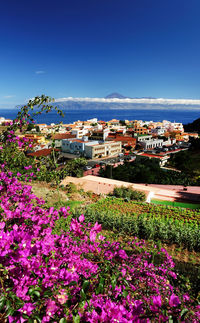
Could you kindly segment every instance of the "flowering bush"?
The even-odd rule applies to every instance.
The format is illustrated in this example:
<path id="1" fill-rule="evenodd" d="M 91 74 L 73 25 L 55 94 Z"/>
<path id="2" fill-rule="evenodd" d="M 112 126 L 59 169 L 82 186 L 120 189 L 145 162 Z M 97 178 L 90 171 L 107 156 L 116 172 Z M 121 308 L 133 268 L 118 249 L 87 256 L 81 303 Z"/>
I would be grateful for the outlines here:
<path id="1" fill-rule="evenodd" d="M 17 177 L 24 181 L 31 181 L 35 178 L 40 179 L 44 181 L 47 171 L 45 166 L 42 173 L 38 166 L 39 163 L 32 159 L 26 157 L 26 152 L 33 148 L 33 143 L 30 139 L 23 137 L 23 134 L 26 133 L 27 127 L 35 123 L 34 118 L 37 114 L 44 112 L 49 113 L 54 107 L 58 113 L 62 115 L 62 111 L 58 110 L 58 108 L 51 105 L 50 104 L 53 99 L 44 95 L 40 96 L 42 97 L 37 97 L 30 101 L 24 106 L 20 109 L 15 120 L 7 124 L 7 128 L 1 133 L 0 158 L 0 164 L 3 164 L 4 169 L 8 171 L 11 170 L 15 175 Z M 35 111 L 38 107 L 39 111 Z"/>
<path id="2" fill-rule="evenodd" d="M 145 250 L 144 242 L 135 238 L 127 247 L 126 251 L 120 247 L 120 243 L 107 241 L 101 234 L 101 224 L 86 224 L 82 215 L 77 219 L 72 218 L 69 224 L 69 231 L 58 234 L 51 233 L 59 217 L 69 218 L 68 209 L 61 207 L 58 211 L 51 207 L 46 210 L 43 206 L 44 202 L 31 193 L 31 186 L 21 184 L 10 172 L 6 173 L 2 171 L 0 175 L 1 209 L 0 228 L 0 281 L 1 285 L 0 308 L 0 322 L 61 322 L 150 322 L 155 321 L 162 322 L 172 320 L 187 322 L 199 322 L 200 316 L 199 309 L 190 298 L 188 294 L 181 295 L 180 291 L 174 288 L 172 283 L 176 276 L 173 270 L 174 265 L 172 260 L 163 248 L 160 253 L 155 247 L 155 252 L 162 260 L 159 265 L 153 264 L 151 260 L 152 255 Z"/>
<path id="3" fill-rule="evenodd" d="M 54 109 L 56 110 L 59 115 L 64 116 L 61 110 L 60 110 L 55 106 L 50 105 L 52 98 L 42 95 L 41 97 L 37 97 L 29 101 L 26 105 L 21 108 L 17 115 L 17 118 L 7 125 L 7 128 L 1 133 L 0 140 L 0 162 L 6 171 L 12 171 L 16 177 L 23 181 L 27 181 L 31 182 L 33 179 L 41 181 L 53 182 L 58 185 L 63 178 L 68 175 L 75 176 L 82 176 L 82 169 L 87 163 L 84 158 L 78 158 L 75 160 L 70 161 L 64 166 L 60 168 L 57 163 L 60 155 L 54 150 L 54 143 L 52 143 L 52 151 L 50 156 L 37 158 L 37 160 L 27 157 L 27 151 L 33 149 L 33 143 L 30 139 L 23 137 L 23 134 L 26 133 L 28 127 L 34 124 L 34 119 L 33 117 L 44 112 L 47 113 Z M 19 132 L 22 135 L 18 137 Z M 35 111 L 38 107 L 39 111 Z"/>

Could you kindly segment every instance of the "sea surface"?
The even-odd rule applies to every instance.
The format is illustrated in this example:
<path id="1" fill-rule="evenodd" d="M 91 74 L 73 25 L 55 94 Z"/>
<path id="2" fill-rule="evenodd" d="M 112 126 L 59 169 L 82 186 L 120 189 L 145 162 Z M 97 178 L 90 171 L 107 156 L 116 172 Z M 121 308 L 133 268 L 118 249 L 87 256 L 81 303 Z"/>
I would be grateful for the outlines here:
<path id="1" fill-rule="evenodd" d="M 36 123 L 45 123 L 47 124 L 63 122 L 64 124 L 71 123 L 78 120 L 85 121 L 89 119 L 96 118 L 100 120 L 108 121 L 114 118 L 120 120 L 134 120 L 153 121 L 157 121 L 168 120 L 172 122 L 181 122 L 184 124 L 190 123 L 199 118 L 200 118 L 200 110 L 196 109 L 192 110 L 170 109 L 131 109 L 123 110 L 117 109 L 107 110 L 68 110 L 64 111 L 64 118 L 60 117 L 55 111 L 53 111 L 47 114 L 45 113 L 36 117 L 35 116 Z M 0 117 L 4 117 L 12 120 L 16 117 L 18 110 L 16 109 L 0 109 Z"/>

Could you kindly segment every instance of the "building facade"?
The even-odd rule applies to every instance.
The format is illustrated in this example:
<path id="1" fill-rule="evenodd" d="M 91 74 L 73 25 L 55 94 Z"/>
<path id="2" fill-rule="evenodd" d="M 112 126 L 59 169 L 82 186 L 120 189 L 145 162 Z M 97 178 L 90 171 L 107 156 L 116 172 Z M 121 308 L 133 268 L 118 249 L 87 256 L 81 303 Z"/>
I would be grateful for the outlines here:
<path id="1" fill-rule="evenodd" d="M 85 147 L 85 156 L 92 159 L 95 158 L 107 157 L 112 156 L 118 155 L 122 150 L 122 146 L 121 142 L 110 141 L 106 141 L 106 142 L 95 144 L 86 144 Z"/>

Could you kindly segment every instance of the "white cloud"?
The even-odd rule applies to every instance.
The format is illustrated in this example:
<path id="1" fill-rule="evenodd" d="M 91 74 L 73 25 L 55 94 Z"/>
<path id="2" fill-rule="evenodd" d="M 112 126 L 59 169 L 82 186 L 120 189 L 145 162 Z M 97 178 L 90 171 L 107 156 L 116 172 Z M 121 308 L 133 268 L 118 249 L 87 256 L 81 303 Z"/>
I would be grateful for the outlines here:
<path id="1" fill-rule="evenodd" d="M 157 98 L 153 99 L 143 98 L 132 99 L 128 98 L 123 99 L 113 98 L 91 98 L 87 97 L 83 98 L 78 98 L 69 97 L 65 98 L 59 98 L 54 101 L 57 102 L 64 102 L 68 101 L 81 102 L 92 102 L 111 103 L 126 103 L 145 104 L 151 104 L 170 105 L 200 105 L 200 100 L 186 99 L 171 99 Z"/>
<path id="2" fill-rule="evenodd" d="M 37 70 L 39 71 L 35 71 L 35 74 L 44 74 L 46 72 L 42 70 Z"/>
<path id="3" fill-rule="evenodd" d="M 4 96 L 5 99 L 7 99 L 15 97 L 15 95 L 8 95 Z"/>

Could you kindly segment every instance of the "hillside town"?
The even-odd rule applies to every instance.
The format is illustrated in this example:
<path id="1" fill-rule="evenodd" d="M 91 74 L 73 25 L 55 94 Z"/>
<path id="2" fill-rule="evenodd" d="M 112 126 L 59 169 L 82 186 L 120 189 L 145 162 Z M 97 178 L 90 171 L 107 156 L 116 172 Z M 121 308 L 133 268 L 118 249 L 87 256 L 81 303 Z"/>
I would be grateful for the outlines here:
<path id="1" fill-rule="evenodd" d="M 118 165 L 128 161 L 132 162 L 136 159 L 147 158 L 159 160 L 160 166 L 165 166 L 171 154 L 177 153 L 182 150 L 186 150 L 190 147 L 189 138 L 198 138 L 198 133 L 191 133 L 185 132 L 182 123 L 172 122 L 165 120 L 159 122 L 136 120 L 131 121 L 127 120 L 119 120 L 113 119 L 107 122 L 94 118 L 86 121 L 77 121 L 71 124 L 53 124 L 49 125 L 45 124 L 37 124 L 29 126 L 25 134 L 21 135 L 33 142 L 32 148 L 27 152 L 28 156 L 37 157 L 48 156 L 51 152 L 53 147 L 59 152 L 60 158 L 64 163 L 70 159 L 74 159 L 78 157 L 84 157 L 88 160 L 88 164 L 85 168 L 88 174 L 98 174 L 98 168 L 103 165 L 110 164 Z M 11 121 L 1 117 L 0 122 L 2 127 Z"/>

